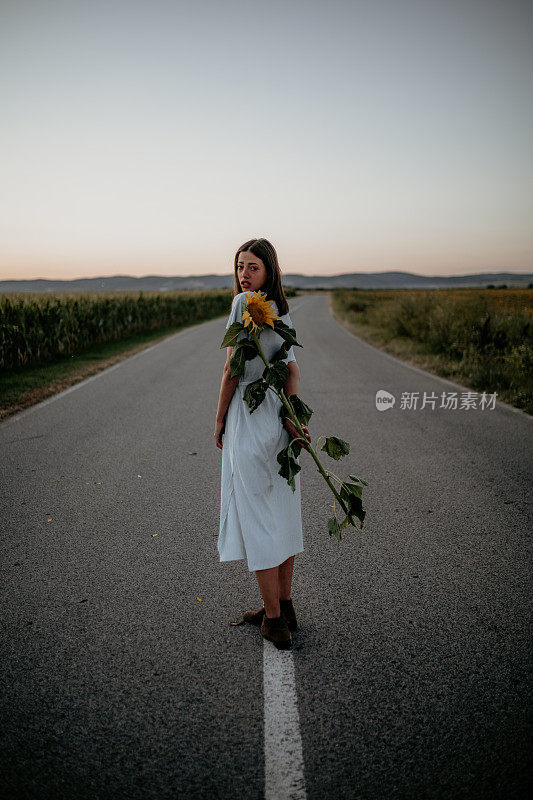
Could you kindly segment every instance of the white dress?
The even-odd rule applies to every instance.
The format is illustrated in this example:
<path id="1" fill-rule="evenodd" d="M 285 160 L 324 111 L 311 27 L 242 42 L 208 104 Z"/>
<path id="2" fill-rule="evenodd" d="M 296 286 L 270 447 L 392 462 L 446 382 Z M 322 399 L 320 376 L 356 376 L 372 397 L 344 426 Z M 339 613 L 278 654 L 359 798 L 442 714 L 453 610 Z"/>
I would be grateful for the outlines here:
<path id="1" fill-rule="evenodd" d="M 245 362 L 245 372 L 240 378 L 228 407 L 222 445 L 220 524 L 218 542 L 220 561 L 247 559 L 249 572 L 277 566 L 292 555 L 303 551 L 300 481 L 300 471 L 295 475 L 295 492 L 278 472 L 281 467 L 276 455 L 289 444 L 290 437 L 279 416 L 282 402 L 271 388 L 267 389 L 264 401 L 252 412 L 243 397 L 247 384 L 261 377 L 265 367 L 263 360 L 258 356 Z M 270 360 L 283 343 L 283 338 L 267 325 L 261 334 L 259 340 L 266 358 Z M 226 329 L 235 321 L 241 322 L 248 291 L 235 295 Z M 296 361 L 292 345 L 284 362 Z M 279 318 L 289 327 L 293 327 L 288 313 Z M 238 339 L 246 338 L 247 334 L 243 332 Z M 278 312 L 275 300 L 272 307 Z"/>

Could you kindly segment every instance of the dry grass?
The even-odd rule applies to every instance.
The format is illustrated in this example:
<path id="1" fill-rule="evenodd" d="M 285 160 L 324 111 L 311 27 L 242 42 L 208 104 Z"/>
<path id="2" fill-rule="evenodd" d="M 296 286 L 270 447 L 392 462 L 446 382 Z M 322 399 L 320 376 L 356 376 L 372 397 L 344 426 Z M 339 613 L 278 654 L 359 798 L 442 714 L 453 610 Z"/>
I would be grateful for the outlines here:
<path id="1" fill-rule="evenodd" d="M 533 289 L 442 289 L 436 290 L 402 290 L 392 291 L 338 290 L 331 294 L 332 313 L 357 336 L 414 365 L 457 382 L 478 391 L 497 392 L 497 398 L 533 415 Z"/>

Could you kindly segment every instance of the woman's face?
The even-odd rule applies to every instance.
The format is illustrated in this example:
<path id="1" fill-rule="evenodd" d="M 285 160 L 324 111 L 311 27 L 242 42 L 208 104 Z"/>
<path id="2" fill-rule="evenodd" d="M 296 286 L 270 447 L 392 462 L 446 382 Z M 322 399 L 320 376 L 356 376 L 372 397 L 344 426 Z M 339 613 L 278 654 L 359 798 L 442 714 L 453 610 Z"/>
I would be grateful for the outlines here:
<path id="1" fill-rule="evenodd" d="M 259 291 L 267 280 L 267 270 L 262 260 L 249 251 L 243 251 L 238 255 L 237 275 L 242 291 Z"/>

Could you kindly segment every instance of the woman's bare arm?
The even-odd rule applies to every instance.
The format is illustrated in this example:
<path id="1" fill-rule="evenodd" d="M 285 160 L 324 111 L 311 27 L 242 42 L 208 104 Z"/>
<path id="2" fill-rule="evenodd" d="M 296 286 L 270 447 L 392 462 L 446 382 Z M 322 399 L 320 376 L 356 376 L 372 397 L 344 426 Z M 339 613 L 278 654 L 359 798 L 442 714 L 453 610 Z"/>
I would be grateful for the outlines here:
<path id="1" fill-rule="evenodd" d="M 286 397 L 288 397 L 292 394 L 298 394 L 300 381 L 300 371 L 296 361 L 292 361 L 287 364 L 289 371 L 289 375 L 284 386 L 284 392 Z"/>
<path id="2" fill-rule="evenodd" d="M 239 375 L 231 377 L 231 370 L 229 364 L 231 356 L 231 347 L 228 347 L 227 357 L 223 372 L 220 391 L 214 431 L 215 443 L 219 449 L 223 449 L 223 443 L 222 439 L 225 429 L 225 420 L 227 411 L 240 377 Z"/>
<path id="3" fill-rule="evenodd" d="M 227 410 L 239 380 L 239 375 L 231 377 L 229 364 L 231 356 L 232 347 L 228 347 L 227 357 L 223 372 L 216 418 L 216 422 L 223 422 L 225 418 Z"/>

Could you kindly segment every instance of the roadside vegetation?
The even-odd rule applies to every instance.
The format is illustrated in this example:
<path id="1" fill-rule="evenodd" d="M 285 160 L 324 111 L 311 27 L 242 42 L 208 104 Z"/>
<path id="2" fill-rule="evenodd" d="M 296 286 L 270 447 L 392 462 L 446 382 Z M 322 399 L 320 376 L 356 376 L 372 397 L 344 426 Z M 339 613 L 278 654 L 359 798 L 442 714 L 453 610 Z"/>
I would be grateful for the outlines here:
<path id="1" fill-rule="evenodd" d="M 157 292 L 6 293 L 0 295 L 0 419 L 37 403 L 167 337 L 188 326 L 229 314 L 234 291 L 224 290 Z M 285 289 L 287 297 L 296 295 L 295 290 Z"/>
<path id="2" fill-rule="evenodd" d="M 455 381 L 476 391 L 497 392 L 497 398 L 533 415 L 533 288 L 477 289 L 392 290 L 336 290 L 331 293 L 332 311 L 354 334 L 407 362 Z"/>
<path id="3" fill-rule="evenodd" d="M 0 294 L 0 419 L 42 400 L 193 324 L 228 314 L 233 294 L 231 290 L 188 291 L 175 292 L 107 292 L 39 294 Z M 389 290 L 332 290 L 331 311 L 357 336 L 406 361 L 478 391 L 495 392 L 500 399 L 533 415 L 533 288 Z M 286 287 L 286 295 L 293 298 L 298 292 Z"/>
<path id="4" fill-rule="evenodd" d="M 154 292 L 105 292 L 38 294 L 0 294 L 0 419 L 43 400 L 188 326 L 229 313 L 233 293 L 229 290 L 210 291 Z"/>

